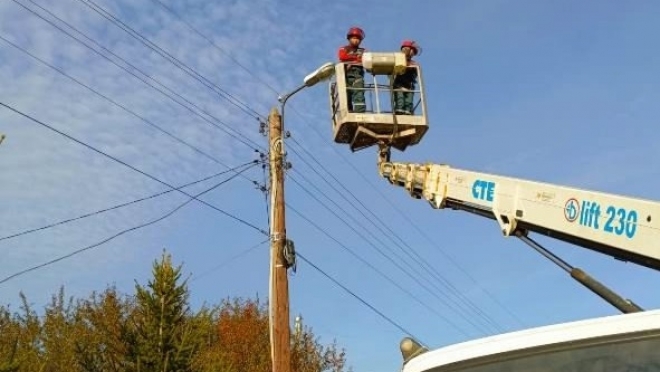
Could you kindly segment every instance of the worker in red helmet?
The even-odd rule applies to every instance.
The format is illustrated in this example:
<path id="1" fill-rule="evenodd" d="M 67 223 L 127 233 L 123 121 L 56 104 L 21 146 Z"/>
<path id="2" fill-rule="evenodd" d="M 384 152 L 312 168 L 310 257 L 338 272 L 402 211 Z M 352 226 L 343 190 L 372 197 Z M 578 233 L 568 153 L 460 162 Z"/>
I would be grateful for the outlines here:
<path id="1" fill-rule="evenodd" d="M 365 37 L 364 31 L 358 27 L 351 27 L 348 31 L 346 36 L 348 44 L 339 48 L 338 57 L 341 62 L 346 63 L 345 71 L 346 79 L 348 112 L 364 113 L 366 110 L 364 87 L 364 70 L 362 64 L 362 56 L 365 51 L 360 45 Z"/>
<path id="2" fill-rule="evenodd" d="M 404 40 L 401 44 L 400 49 L 406 57 L 408 66 L 409 66 L 403 74 L 395 76 L 392 86 L 393 87 L 394 103 L 394 114 L 413 115 L 413 105 L 414 91 L 418 73 L 417 67 L 417 62 L 412 59 L 415 56 L 421 54 L 421 48 L 414 40 Z"/>

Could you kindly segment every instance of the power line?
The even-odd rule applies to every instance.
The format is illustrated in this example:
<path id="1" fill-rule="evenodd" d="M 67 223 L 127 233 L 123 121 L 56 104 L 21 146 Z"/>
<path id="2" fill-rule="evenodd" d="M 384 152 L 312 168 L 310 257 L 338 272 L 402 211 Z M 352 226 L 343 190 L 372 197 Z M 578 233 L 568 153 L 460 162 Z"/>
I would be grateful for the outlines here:
<path id="1" fill-rule="evenodd" d="M 423 269 L 436 279 L 455 296 L 469 308 L 473 310 L 478 316 L 478 318 L 484 320 L 486 325 L 491 326 L 498 330 L 502 330 L 501 325 L 466 296 L 459 291 L 451 282 L 430 265 L 408 244 L 390 228 L 383 222 L 381 218 L 370 209 L 358 198 L 311 153 L 307 149 L 297 142 L 292 135 L 291 140 L 302 149 L 307 155 L 311 159 L 332 178 L 336 182 L 331 182 L 318 172 L 317 168 L 309 163 L 306 158 L 297 153 L 292 147 L 288 147 L 295 153 L 336 192 L 378 229 L 385 234 L 392 235 L 399 241 L 403 243 L 408 249 L 403 249 L 400 245 L 395 243 L 401 249 L 412 259 L 418 262 Z M 515 320 L 520 324 L 524 323 L 512 311 L 499 301 L 488 291 L 482 286 L 463 268 L 454 260 L 435 242 L 425 233 L 421 234 L 430 242 L 461 271 L 494 302 L 503 309 Z M 395 207 L 391 201 L 375 186 L 370 182 L 366 178 L 350 161 L 333 146 L 330 146 L 334 152 L 338 154 L 344 162 L 350 165 L 353 170 L 375 190 L 376 190 L 389 205 Z M 350 201 L 346 198 L 345 194 L 349 195 L 378 221 L 385 227 L 385 232 L 368 217 L 361 212 L 354 203 Z M 413 223 L 411 218 L 397 208 L 397 210 L 418 232 L 422 230 Z M 316 127 L 304 121 L 318 136 L 325 140 L 325 138 Z M 338 184 L 345 192 L 341 192 L 334 187 L 334 183 Z M 302 118 L 302 115 L 294 109 L 292 110 Z M 417 260 L 410 255 L 413 254 L 419 259 Z"/>
<path id="2" fill-rule="evenodd" d="M 182 20 L 180 16 L 179 16 L 170 8 L 169 8 L 163 4 L 159 1 L 157 0 L 153 0 L 156 1 L 162 6 L 172 13 L 173 13 L 183 22 L 199 35 L 203 37 L 210 43 L 216 47 L 218 49 L 226 53 L 226 52 L 216 45 L 210 39 L 206 37 L 188 23 Z M 441 280 L 445 286 L 447 286 L 455 293 L 460 297 L 460 292 L 447 280 L 440 277 L 439 280 Z M 482 311 L 478 307 L 468 300 L 467 305 L 470 306 L 483 316 L 483 317 L 489 317 Z M 152 43 L 145 38 L 134 30 L 127 26 L 125 27 L 127 27 L 132 31 L 138 35 L 140 37 L 144 39 L 148 42 L 154 45 L 156 45 Z M 247 71 L 251 73 L 252 76 L 256 78 L 256 76 L 250 72 L 251 71 L 244 66 L 239 63 L 238 64 Z M 428 264 L 424 262 L 422 265 L 426 269 L 428 268 Z M 111 16 L 111 17 L 125 25 L 124 23 L 118 20 L 113 16 Z M 92 4 L 93 4 L 97 7 L 99 6 L 95 4 L 91 1 L 87 1 Z M 126 29 L 120 26 L 124 31 L 128 32 Z M 229 55 L 235 62 L 239 62 L 234 59 L 234 58 Z M 275 91 L 274 88 L 270 87 L 270 86 L 268 87 L 272 89 L 271 90 Z M 103 11 L 107 14 L 109 14 L 104 9 Z M 397 236 L 397 237 L 400 241 L 402 239 Z M 494 322 L 493 320 L 487 319 L 488 320 L 492 322 Z M 263 83 L 266 85 L 267 85 L 265 82 L 261 81 Z M 107 19 L 109 18 L 107 17 L 103 16 Z M 157 45 L 156 47 L 159 49 L 160 49 Z M 370 212 L 371 212 L 368 208 L 367 210 Z M 463 269 L 464 273 L 468 274 L 464 271 L 464 270 Z M 112 22 L 116 24 L 118 23 L 114 22 Z M 133 35 L 131 35 L 134 37 L 137 37 Z M 247 107 L 250 107 L 246 105 L 244 105 Z M 436 274 L 436 278 L 437 276 L 439 274 Z M 492 299 L 492 295 L 490 295 L 491 297 Z M 474 281 L 473 277 L 472 280 Z M 477 281 L 474 282 L 477 284 L 479 284 L 475 282 Z M 483 288 L 480 289 L 484 290 Z M 406 252 L 405 249 L 404 252 Z M 361 174 L 360 175 L 363 177 Z M 81 1 L 83 0 L 79 0 Z"/>
<path id="3" fill-rule="evenodd" d="M 72 76 L 68 74 L 63 70 L 51 64 L 39 57 L 33 54 L 24 48 L 14 43 L 0 35 L 0 39 L 27 55 L 71 80 L 95 94 L 139 119 L 146 124 L 154 128 L 158 131 L 165 134 L 180 143 L 190 148 L 196 152 L 215 162 L 228 168 L 230 167 L 216 157 L 200 149 L 161 127 L 149 120 L 126 107 Z M 242 176 L 247 179 L 256 184 L 256 182 Z"/>
<path id="4" fill-rule="evenodd" d="M 253 77 L 258 78 L 253 74 L 251 72 L 251 71 L 241 64 L 234 58 L 221 48 L 216 45 L 215 44 L 211 39 L 204 35 L 187 22 L 184 21 L 180 15 L 179 15 L 173 10 L 169 7 L 164 4 L 159 0 L 152 0 L 152 1 L 161 5 L 162 7 L 175 16 L 181 21 L 185 24 L 192 30 L 207 41 L 212 45 L 218 49 L 222 52 L 230 56 L 234 62 L 235 62 L 241 67 L 245 70 L 249 72 Z M 270 89 L 276 92 L 275 89 L 269 86 Z M 266 85 L 267 85 L 265 82 L 261 81 L 263 83 Z M 485 314 L 481 313 L 483 317 Z M 361 205 L 366 208 L 364 205 L 364 204 Z M 451 285 L 451 283 L 447 283 L 450 285 Z M 293 151 L 295 152 L 295 148 Z M 357 201 L 361 203 L 359 200 Z M 453 289 L 457 292 L 455 289 L 455 288 Z M 497 327 L 496 323 L 495 326 Z M 307 163 L 308 165 L 310 164 L 308 163 Z M 311 168 L 314 169 L 314 167 Z M 477 310 L 479 310 L 478 307 Z"/>
<path id="5" fill-rule="evenodd" d="M 403 267 L 399 261 L 407 263 L 399 257 L 397 257 L 398 261 L 385 253 L 379 246 L 368 239 L 355 227 L 352 225 L 321 201 L 312 193 L 302 185 L 294 178 L 290 177 L 292 181 L 300 187 L 314 199 L 341 221 L 345 225 L 366 242 L 381 255 L 405 274 L 411 279 L 446 306 L 455 312 L 468 323 L 472 325 L 476 329 L 481 331 L 483 329 L 464 313 L 451 306 L 446 303 L 447 298 L 442 298 L 425 283 L 420 280 L 419 275 L 413 274 L 410 270 Z M 383 247 L 387 246 L 380 240 L 380 245 Z M 407 265 L 414 271 L 410 264 Z M 388 250 L 393 253 L 392 249 Z M 355 222 L 360 226 L 359 222 Z M 366 230 L 363 226 L 362 230 Z"/>
<path id="6" fill-rule="evenodd" d="M 443 277 L 437 272 L 431 272 L 431 275 L 435 277 L 436 279 L 440 280 L 443 285 L 453 292 L 455 296 L 464 303 L 465 303 L 468 309 L 473 309 L 476 313 L 478 315 L 483 319 L 485 319 L 486 326 L 492 326 L 496 329 L 501 329 L 498 324 L 478 307 L 466 297 L 461 294 L 450 282 Z M 366 209 L 373 214 L 364 204 L 351 193 L 352 196 Z M 426 263 L 422 260 L 421 266 L 429 272 L 428 264 L 424 265 Z M 165 8 L 172 13 L 175 13 L 171 9 L 165 6 L 157 0 L 153 1 L 158 2 Z M 408 250 L 406 250 L 399 246 L 403 252 L 407 253 L 411 257 Z M 188 24 L 188 26 L 203 37 L 200 33 Z M 362 213 L 364 217 L 368 219 L 371 223 L 371 219 L 368 218 Z M 204 38 L 211 43 L 210 39 Z M 380 227 L 374 224 L 378 228 L 383 231 Z M 414 252 L 410 246 L 407 247 Z M 309 165 L 304 158 L 302 159 Z M 314 171 L 318 173 L 313 166 Z M 329 184 L 334 188 L 330 182 Z M 343 196 L 342 192 L 339 194 Z M 349 192 L 350 194 L 350 190 L 346 190 Z M 382 220 L 378 220 L 382 223 Z M 242 66 L 244 69 L 246 67 Z M 295 149 L 292 150 L 295 152 Z M 335 191 L 339 191 L 335 189 Z M 91 2 L 91 0 L 88 1 Z"/>
<path id="7" fill-rule="evenodd" d="M 81 215 L 77 217 L 71 218 L 48 224 L 42 227 L 30 229 L 17 233 L 2 237 L 0 237 L 0 241 L 7 240 L 15 238 L 69 223 L 80 220 L 114 210 L 159 197 L 172 192 L 176 190 L 172 189 L 157 193 L 128 202 Z M 242 173 L 236 170 L 250 164 L 254 164 L 254 160 L 232 168 L 206 177 L 177 187 L 176 189 L 182 189 L 212 179 L 229 172 L 235 172 L 242 175 Z"/>
<path id="8" fill-rule="evenodd" d="M 214 271 L 215 271 L 244 256 L 265 244 L 270 241 L 270 239 L 266 239 L 248 248 L 237 254 L 217 265 L 192 278 L 191 282 L 198 280 Z"/>
<path id="9" fill-rule="evenodd" d="M 369 308 L 388 322 L 400 330 L 405 334 L 414 337 L 419 341 L 422 340 L 406 329 L 398 323 L 388 317 L 372 305 L 355 293 L 339 282 L 333 277 L 299 253 L 296 255 L 301 258 L 305 262 L 342 289 L 356 299 Z"/>
<path id="10" fill-rule="evenodd" d="M 341 157 L 358 175 L 364 181 L 371 187 L 370 189 L 376 191 L 386 203 L 402 216 L 407 216 L 403 219 L 409 224 L 428 242 L 438 250 L 447 260 L 464 274 L 470 281 L 520 325 L 524 325 L 524 322 L 512 311 L 500 301 L 489 291 L 477 282 L 478 281 L 442 248 L 423 230 L 409 218 L 406 213 L 394 204 L 373 182 L 369 181 L 359 169 L 342 154 L 335 147 L 331 146 L 335 153 Z M 316 157 L 292 137 L 290 138 L 316 163 L 323 168 L 325 168 Z M 350 195 L 359 203 L 363 206 L 363 203 L 335 177 L 330 171 L 326 172 Z M 323 137 L 314 126 L 310 126 L 322 139 Z M 378 216 L 367 209 L 376 219 L 381 220 Z M 398 240 L 404 242 L 398 235 L 395 235 Z M 483 312 L 481 309 L 477 308 L 479 312 Z"/>
<path id="11" fill-rule="evenodd" d="M 432 307 L 430 306 L 389 276 L 351 249 L 309 218 L 287 203 L 286 207 L 307 222 L 336 243 L 343 249 L 373 270 L 387 281 L 399 289 L 428 310 L 432 312 L 449 324 L 452 327 L 463 335 L 468 336 L 466 332 L 452 321 Z"/>
<path id="12" fill-rule="evenodd" d="M 63 70 L 49 63 L 33 54 L 22 47 L 14 43 L 0 35 L 0 39 L 4 41 L 25 54 L 54 70 L 97 95 L 103 98 L 111 103 L 136 117 L 159 131 L 184 144 L 199 153 L 210 159 L 223 165 L 219 160 L 196 147 L 182 140 L 178 137 L 138 114 L 86 84 L 70 75 Z"/>
<path id="13" fill-rule="evenodd" d="M 201 192 L 194 195 L 190 195 L 188 200 L 187 200 L 166 214 L 158 218 L 131 228 L 123 230 L 116 234 L 99 242 L 74 251 L 41 264 L 19 271 L 0 280 L 0 285 L 10 280 L 25 274 L 45 267 L 61 261 L 102 245 L 116 238 L 129 232 L 133 231 L 152 225 L 169 217 L 192 201 L 205 194 L 234 179 L 239 174 L 234 174 L 227 179 L 222 181 L 215 185 Z M 251 166 L 238 172 L 242 173 L 257 164 L 252 164 Z M 177 191 L 181 191 L 178 188 Z"/>
<path id="14" fill-rule="evenodd" d="M 218 86 L 178 59 L 151 41 L 103 8 L 91 0 L 78 0 L 106 19 L 152 50 L 201 83 L 205 86 L 219 95 L 233 105 L 249 115 L 254 117 L 258 120 L 264 117 L 249 106 Z"/>
<path id="15" fill-rule="evenodd" d="M 203 34 L 194 27 L 189 23 L 182 19 L 182 17 L 169 7 L 161 2 L 160 0 L 151 0 L 158 4 L 176 17 L 198 35 L 203 38 L 217 49 L 229 56 L 233 61 L 249 73 L 256 79 L 260 80 L 263 84 L 267 86 L 273 91 L 277 94 L 277 91 L 262 80 L 258 79 L 252 72 L 229 54 L 223 49 L 215 44 L 212 40 Z M 88 0 L 89 3 L 94 3 L 90 0 Z"/>
<path id="16" fill-rule="evenodd" d="M 90 3 L 91 3 L 91 2 L 90 1 Z"/>
<path id="17" fill-rule="evenodd" d="M 264 81 L 260 79 L 247 68 L 222 48 L 217 45 L 208 37 L 202 33 L 189 23 L 187 22 L 178 14 L 172 9 L 159 0 L 151 0 L 158 4 L 170 13 L 176 17 L 190 29 L 198 35 L 204 39 L 210 44 L 223 53 L 228 56 L 238 65 L 259 81 L 276 93 L 278 92 L 274 88 L 269 85 Z M 497 328 L 498 326 L 495 321 L 489 318 L 487 314 L 483 313 L 484 312 L 466 298 L 464 299 L 467 300 L 467 305 L 477 311 L 477 314 L 486 319 L 487 324 L 493 324 Z M 438 278 L 439 274 L 435 273 L 435 277 L 441 280 L 445 286 L 449 287 L 449 289 L 453 291 L 458 298 L 462 300 L 460 292 L 448 281 L 440 276 L 439 278 Z M 371 212 L 367 207 L 358 200 L 362 205 L 365 208 L 370 212 Z M 335 179 L 343 187 L 339 181 Z M 426 266 L 424 268 L 428 270 Z M 319 163 L 322 167 L 324 166 Z M 425 261 L 422 265 L 424 266 Z M 354 198 L 356 197 L 352 195 Z M 412 249 L 411 247 L 408 248 Z"/>
<path id="18" fill-rule="evenodd" d="M 329 146 L 340 158 L 354 170 L 356 174 L 381 196 L 383 200 L 395 210 L 422 236 L 431 244 L 452 264 L 457 268 L 472 281 L 474 285 L 480 289 L 484 293 L 513 319 L 521 325 L 525 323 L 511 310 L 500 301 L 488 290 L 478 283 L 476 279 L 454 259 L 435 241 L 425 232 L 414 223 L 412 222 L 412 218 L 394 204 L 383 192 L 364 176 L 365 175 L 334 146 Z M 316 163 L 329 175 L 347 192 L 362 205 L 361 201 L 355 197 L 353 193 L 349 190 L 312 154 L 307 149 L 297 142 L 292 135 L 292 140 Z M 321 134 L 317 128 L 306 121 L 302 121 L 322 139 L 325 141 L 326 137 Z M 293 108 L 293 110 L 300 118 L 304 119 L 298 111 Z M 396 237 L 400 240 L 402 238 Z"/>
<path id="19" fill-rule="evenodd" d="M 220 51 L 224 54 L 245 71 L 251 76 L 257 80 L 276 94 L 280 93 L 273 87 L 264 80 L 260 78 L 249 69 L 242 64 L 235 58 L 223 48 L 219 46 L 208 37 L 201 32 L 191 24 L 183 19 L 183 17 L 171 8 L 159 0 L 151 0 L 158 4 L 169 12 L 173 15 L 199 36 L 204 39 L 215 48 Z"/>
<path id="20" fill-rule="evenodd" d="M 257 76 L 248 68 L 235 58 L 223 48 L 219 46 L 208 37 L 188 22 L 179 14 L 174 10 L 159 0 L 152 0 L 173 15 L 180 21 L 199 36 L 205 40 L 211 45 L 231 59 L 235 63 L 261 83 L 275 93 L 278 93 L 276 89 L 271 86 L 262 79 Z M 351 166 L 364 180 L 368 182 L 364 177 L 361 172 L 358 171 L 353 164 L 349 162 L 346 158 L 333 147 L 331 146 L 336 153 L 341 156 L 343 160 Z M 344 189 L 350 193 L 353 198 L 363 205 L 363 207 L 373 214 L 368 208 L 347 189 L 343 185 L 332 173 L 328 172 Z M 311 156 L 313 160 L 323 168 L 327 170 L 325 166 L 321 163 L 301 145 L 299 144 L 293 139 L 301 148 Z M 325 137 L 320 133 L 316 127 L 310 126 L 321 138 L 325 139 Z M 460 266 L 459 267 L 467 276 L 468 274 Z M 302 115 L 294 109 L 299 116 Z M 400 214 L 404 214 L 403 212 L 399 210 Z M 391 203 L 386 197 L 385 199 L 390 203 Z M 457 266 L 458 266 L 455 262 L 451 262 Z M 316 168 L 309 166 L 313 169 Z"/>
<path id="21" fill-rule="evenodd" d="M 499 326 L 498 324 L 471 301 L 466 297 L 461 294 L 450 282 L 439 274 L 436 269 L 436 272 L 431 274 L 435 274 L 435 277 L 441 281 L 441 283 L 451 291 L 470 308 L 471 308 L 476 311 L 477 314 L 481 316 L 481 318 L 486 319 L 486 324 L 493 325 L 497 330 Z M 428 264 L 422 260 L 421 264 L 424 269 L 429 270 L 429 267 L 430 268 Z M 355 198 L 355 197 L 351 192 L 351 194 L 367 211 L 371 212 L 367 207 L 363 205 L 359 199 Z M 133 33 L 138 35 L 142 39 L 146 40 L 146 38 L 145 38 L 134 30 L 129 28 Z M 126 26 L 123 22 L 119 21 L 115 16 L 110 15 L 114 20 L 119 22 L 123 25 Z M 94 4 L 92 0 L 87 0 L 86 3 L 93 4 L 98 8 L 100 8 L 98 5 Z M 128 32 L 124 27 L 118 25 L 117 22 L 113 22 L 125 31 Z M 103 10 L 104 14 L 109 14 L 107 11 Z M 102 14 L 106 19 L 110 20 L 111 19 Z M 171 12 L 172 12 L 170 8 L 164 7 L 167 9 Z M 402 248 L 403 252 L 408 252 L 408 251 Z M 162 50 L 157 45 L 156 47 L 160 50 Z M 137 37 L 132 34 L 132 36 L 136 38 L 137 40 Z M 402 242 L 403 240 L 397 236 Z M 411 250 L 413 252 L 412 248 L 408 246 Z M 152 43 L 147 40 L 150 44 L 154 44 Z M 83 2 L 85 1 L 83 0 L 79 0 Z M 168 56 L 170 56 L 171 57 L 172 56 L 168 54 Z M 342 194 L 340 193 L 340 195 L 344 195 Z M 382 223 L 382 219 L 380 222 Z M 374 225 L 377 227 L 379 226 Z M 162 2 L 161 5 L 163 5 Z M 344 189 L 346 189 L 345 186 Z M 376 218 L 378 218 L 377 215 Z"/>
<path id="22" fill-rule="evenodd" d="M 37 4 L 34 4 L 77 33 L 114 57 L 120 60 L 134 70 L 145 76 L 145 78 L 140 77 L 134 72 L 116 62 L 97 50 L 36 12 L 22 4 L 16 0 L 12 0 L 17 4 L 39 18 L 43 20 L 63 33 L 81 44 L 85 47 L 136 78 L 148 86 L 154 89 L 200 118 L 207 123 L 249 147 L 254 148 L 264 149 L 263 147 L 250 139 L 244 134 L 225 123 L 218 118 L 181 95 L 154 78 L 145 73 L 140 69 L 107 48 L 103 46 L 51 12 Z M 165 92 L 161 89 L 148 82 L 146 79 L 150 80 L 161 86 L 172 95 Z M 172 94 L 187 103 L 185 104 L 174 98 Z M 198 112 L 204 113 L 215 121 L 212 121 Z M 190 106 L 195 107 L 199 112 L 195 111 Z"/>
<path id="23" fill-rule="evenodd" d="M 499 300 L 488 290 L 484 286 L 480 285 L 478 281 L 452 257 L 435 241 L 422 229 L 417 225 L 398 207 L 385 196 L 375 185 L 374 188 L 392 208 L 406 218 L 402 218 L 411 225 L 415 230 L 419 234 L 428 242 L 434 246 L 443 256 L 457 268 L 482 292 L 504 311 L 514 320 L 520 325 L 525 326 L 525 324 L 520 317 L 513 312 L 510 308 L 505 305 Z M 357 169 L 355 169 L 358 174 L 366 180 L 372 186 L 374 185 L 366 179 Z"/>
<path id="24" fill-rule="evenodd" d="M 196 152 L 217 163 L 227 167 L 227 165 L 216 157 L 183 140 L 179 137 L 161 127 L 96 90 L 88 85 L 68 74 L 61 69 L 36 56 L 20 46 L 1 36 L 1 39 L 22 52 L 87 89 L 137 118 L 146 124 L 165 134 L 180 143 L 192 149 Z M 28 0 L 44 11 L 68 26 L 89 40 L 123 61 L 128 65 L 139 71 L 139 69 L 94 41 L 83 33 L 64 21 L 48 10 L 30 0 Z M 23 5 L 19 4 L 45 21 L 50 22 Z M 136 76 L 136 77 L 144 82 L 148 85 L 164 94 L 164 93 L 157 88 Z M 243 175 L 240 175 L 244 178 L 256 185 L 259 186 L 257 182 L 249 179 Z M 258 150 L 254 150 L 262 155 L 264 154 Z M 151 79 L 162 85 L 157 80 Z M 74 37 L 73 38 L 80 42 L 82 42 Z M 119 67 L 123 69 L 123 67 L 116 64 Z M 258 143 L 256 147 L 261 147 Z M 52 25 L 61 30 L 59 27 Z M 143 75 L 147 75 L 142 72 Z M 248 144 L 243 141 L 244 144 Z"/>
<path id="25" fill-rule="evenodd" d="M 469 307 L 488 322 L 498 328 L 498 324 L 482 310 L 465 296 L 448 280 L 443 277 L 426 262 L 422 259 L 421 265 L 427 271 L 432 270 L 431 275 L 435 277 Z M 275 89 L 259 78 L 221 47 L 217 46 L 210 38 L 203 34 L 189 23 L 182 19 L 182 17 L 169 7 L 159 0 L 151 0 L 159 4 L 197 34 L 234 61 L 238 65 L 263 84 L 276 93 Z M 521 323 L 520 319 L 501 303 L 489 292 L 477 283 L 475 279 L 464 269 L 449 257 L 450 261 L 467 276 L 485 293 L 502 308 L 508 312 L 514 319 Z M 373 215 L 385 226 L 387 226 L 349 190 L 329 172 L 328 172 L 342 188 L 346 191 L 368 211 Z M 364 180 L 368 182 L 362 173 L 357 170 L 354 165 L 350 162 L 334 147 L 332 147 L 334 151 L 340 155 L 342 159 L 352 167 Z M 423 235 L 437 248 L 446 256 L 446 253 L 424 233 Z M 411 252 L 415 252 L 405 241 L 395 234 L 396 238 L 409 248 Z M 325 169 L 325 168 L 313 155 L 309 154 L 315 162 Z M 378 189 L 378 191 L 388 203 L 394 207 L 390 200 L 388 199 Z M 310 126 L 320 137 L 325 139 L 314 126 Z M 419 231 L 419 227 L 411 223 L 409 217 L 407 220 Z M 301 116 L 297 110 L 293 110 L 300 116 Z M 301 148 L 307 152 L 305 148 L 301 146 Z M 405 215 L 402 211 L 398 210 L 403 215 Z M 311 167 L 314 171 L 316 167 Z M 393 229 L 385 229 L 390 231 Z M 372 219 L 366 218 L 370 221 Z"/>
<path id="26" fill-rule="evenodd" d="M 131 169 L 143 175 L 168 187 L 196 200 L 197 201 L 253 229 L 267 236 L 270 235 L 266 231 L 246 221 L 202 200 L 191 195 L 182 190 L 177 189 L 168 183 L 157 178 L 115 157 L 104 152 L 53 127 L 52 126 L 18 110 L 13 107 L 0 101 L 0 105 L 30 120 L 49 129 L 54 132 L 63 136 L 70 140 L 79 144 L 114 161 Z"/>
<path id="27" fill-rule="evenodd" d="M 499 332 L 503 330 L 498 323 L 485 313 L 468 298 L 464 295 L 442 275 L 438 271 L 433 269 L 411 246 L 396 234 L 395 229 L 391 228 L 379 217 L 372 211 L 336 178 L 335 181 L 367 211 L 374 217 L 372 219 L 363 212 L 353 203 L 329 181 L 299 153 L 292 147 L 288 147 L 298 156 L 320 177 L 336 192 L 368 221 L 379 230 L 382 236 L 394 236 L 400 240 L 408 249 L 406 249 L 391 238 L 390 242 L 414 262 L 421 266 L 424 271 L 436 280 L 454 296 L 460 301 L 454 303 L 460 308 L 465 307 L 475 313 L 477 319 L 488 328 L 494 329 Z M 318 190 L 320 194 L 337 206 L 343 213 L 349 217 L 366 232 L 379 242 L 381 246 L 387 246 L 384 242 L 358 221 L 336 202 L 332 200 L 324 193 L 320 190 L 305 176 L 299 172 L 296 172 L 309 183 Z M 480 328 L 461 310 L 452 309 L 455 311 L 468 322 L 478 329 Z M 396 253 L 398 261 L 404 262 L 414 271 L 411 264 L 406 261 Z M 441 293 L 446 294 L 443 289 L 432 283 L 431 285 Z M 435 293 L 424 286 L 426 290 L 440 300 L 443 300 Z M 384 229 L 377 225 L 373 220 L 374 218 L 386 228 Z M 317 197 L 306 191 L 310 195 L 319 202 Z M 294 142 L 297 146 L 302 147 L 294 138 Z M 389 249 L 391 253 L 395 254 L 394 250 Z M 419 281 L 416 275 L 414 280 Z M 404 269 L 397 265 L 402 271 Z M 406 272 L 411 278 L 412 275 Z M 364 235 L 360 235 L 364 240 Z M 293 180 L 300 186 L 302 185 Z M 340 220 L 344 219 L 337 216 Z"/>

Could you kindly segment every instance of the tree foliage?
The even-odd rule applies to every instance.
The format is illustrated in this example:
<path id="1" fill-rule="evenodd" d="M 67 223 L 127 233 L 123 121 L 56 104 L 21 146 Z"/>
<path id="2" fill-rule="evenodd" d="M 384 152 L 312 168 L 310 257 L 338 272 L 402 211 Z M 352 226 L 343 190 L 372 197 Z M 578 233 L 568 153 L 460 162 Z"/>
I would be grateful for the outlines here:
<path id="1" fill-rule="evenodd" d="M 20 305 L 15 311 L 9 306 L 0 306 L 0 372 L 32 371 L 37 372 L 61 371 L 84 372 L 181 372 L 271 372 L 271 363 L 267 304 L 259 299 L 228 298 L 213 306 L 205 306 L 195 312 L 190 309 L 188 300 L 190 295 L 186 281 L 181 278 L 182 266 L 174 266 L 170 255 L 165 254 L 153 263 L 151 279 L 144 285 L 136 284 L 134 294 L 121 294 L 112 286 L 81 299 L 66 298 L 64 288 L 54 295 L 39 315 L 21 292 Z M 304 327 L 299 333 L 291 332 L 292 372 L 346 372 L 346 353 L 335 344 L 323 345 L 309 327 Z"/>
<path id="2" fill-rule="evenodd" d="M 173 267 L 170 255 L 164 254 L 161 260 L 153 263 L 153 277 L 146 286 L 136 285 L 136 322 L 138 357 L 134 362 L 138 364 L 141 371 L 184 371 L 190 363 L 196 347 L 191 325 L 187 320 L 191 315 L 187 305 L 189 293 L 185 283 L 180 283 L 181 275 L 181 267 Z"/>

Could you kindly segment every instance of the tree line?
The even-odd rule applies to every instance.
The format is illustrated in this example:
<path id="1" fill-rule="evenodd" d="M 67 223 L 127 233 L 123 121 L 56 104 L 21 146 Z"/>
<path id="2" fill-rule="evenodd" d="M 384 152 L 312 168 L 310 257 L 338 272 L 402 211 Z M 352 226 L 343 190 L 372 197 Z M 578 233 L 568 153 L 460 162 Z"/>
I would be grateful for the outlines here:
<path id="1" fill-rule="evenodd" d="M 7 306 L 0 306 L 0 372 L 48 372 L 52 371 L 97 372 L 272 372 L 271 363 L 267 305 L 258 299 L 228 298 L 215 305 L 206 305 L 195 311 L 190 309 L 188 282 L 181 277 L 182 266 L 173 266 L 170 255 L 164 252 L 162 257 L 153 262 L 152 276 L 145 285 L 136 283 L 134 294 L 121 294 L 112 286 L 81 299 L 67 298 L 63 287 L 53 296 L 40 316 L 30 305 L 25 295 L 20 292 L 21 304 L 14 312 Z M 344 372 L 348 370 L 345 351 L 334 342 L 326 345 L 321 343 L 310 327 L 305 326 L 297 332 L 291 331 L 292 372 Z"/>

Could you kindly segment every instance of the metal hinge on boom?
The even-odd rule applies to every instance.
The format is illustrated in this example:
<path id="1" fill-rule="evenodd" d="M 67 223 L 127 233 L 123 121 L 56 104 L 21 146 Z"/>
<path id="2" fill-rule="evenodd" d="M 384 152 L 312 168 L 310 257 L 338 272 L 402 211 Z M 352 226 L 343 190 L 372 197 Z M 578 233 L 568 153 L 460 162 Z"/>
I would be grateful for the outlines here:
<path id="1" fill-rule="evenodd" d="M 513 208 L 509 212 L 503 213 L 500 211 L 499 204 L 502 198 L 496 195 L 500 194 L 495 193 L 496 197 L 494 199 L 492 210 L 497 221 L 500 226 L 503 235 L 507 237 L 512 235 L 516 231 L 518 223 L 517 217 L 514 213 L 523 212 L 518 209 L 519 193 L 519 188 L 517 185 L 515 193 L 513 196 L 514 203 Z M 503 215 L 506 219 L 502 218 Z"/>

